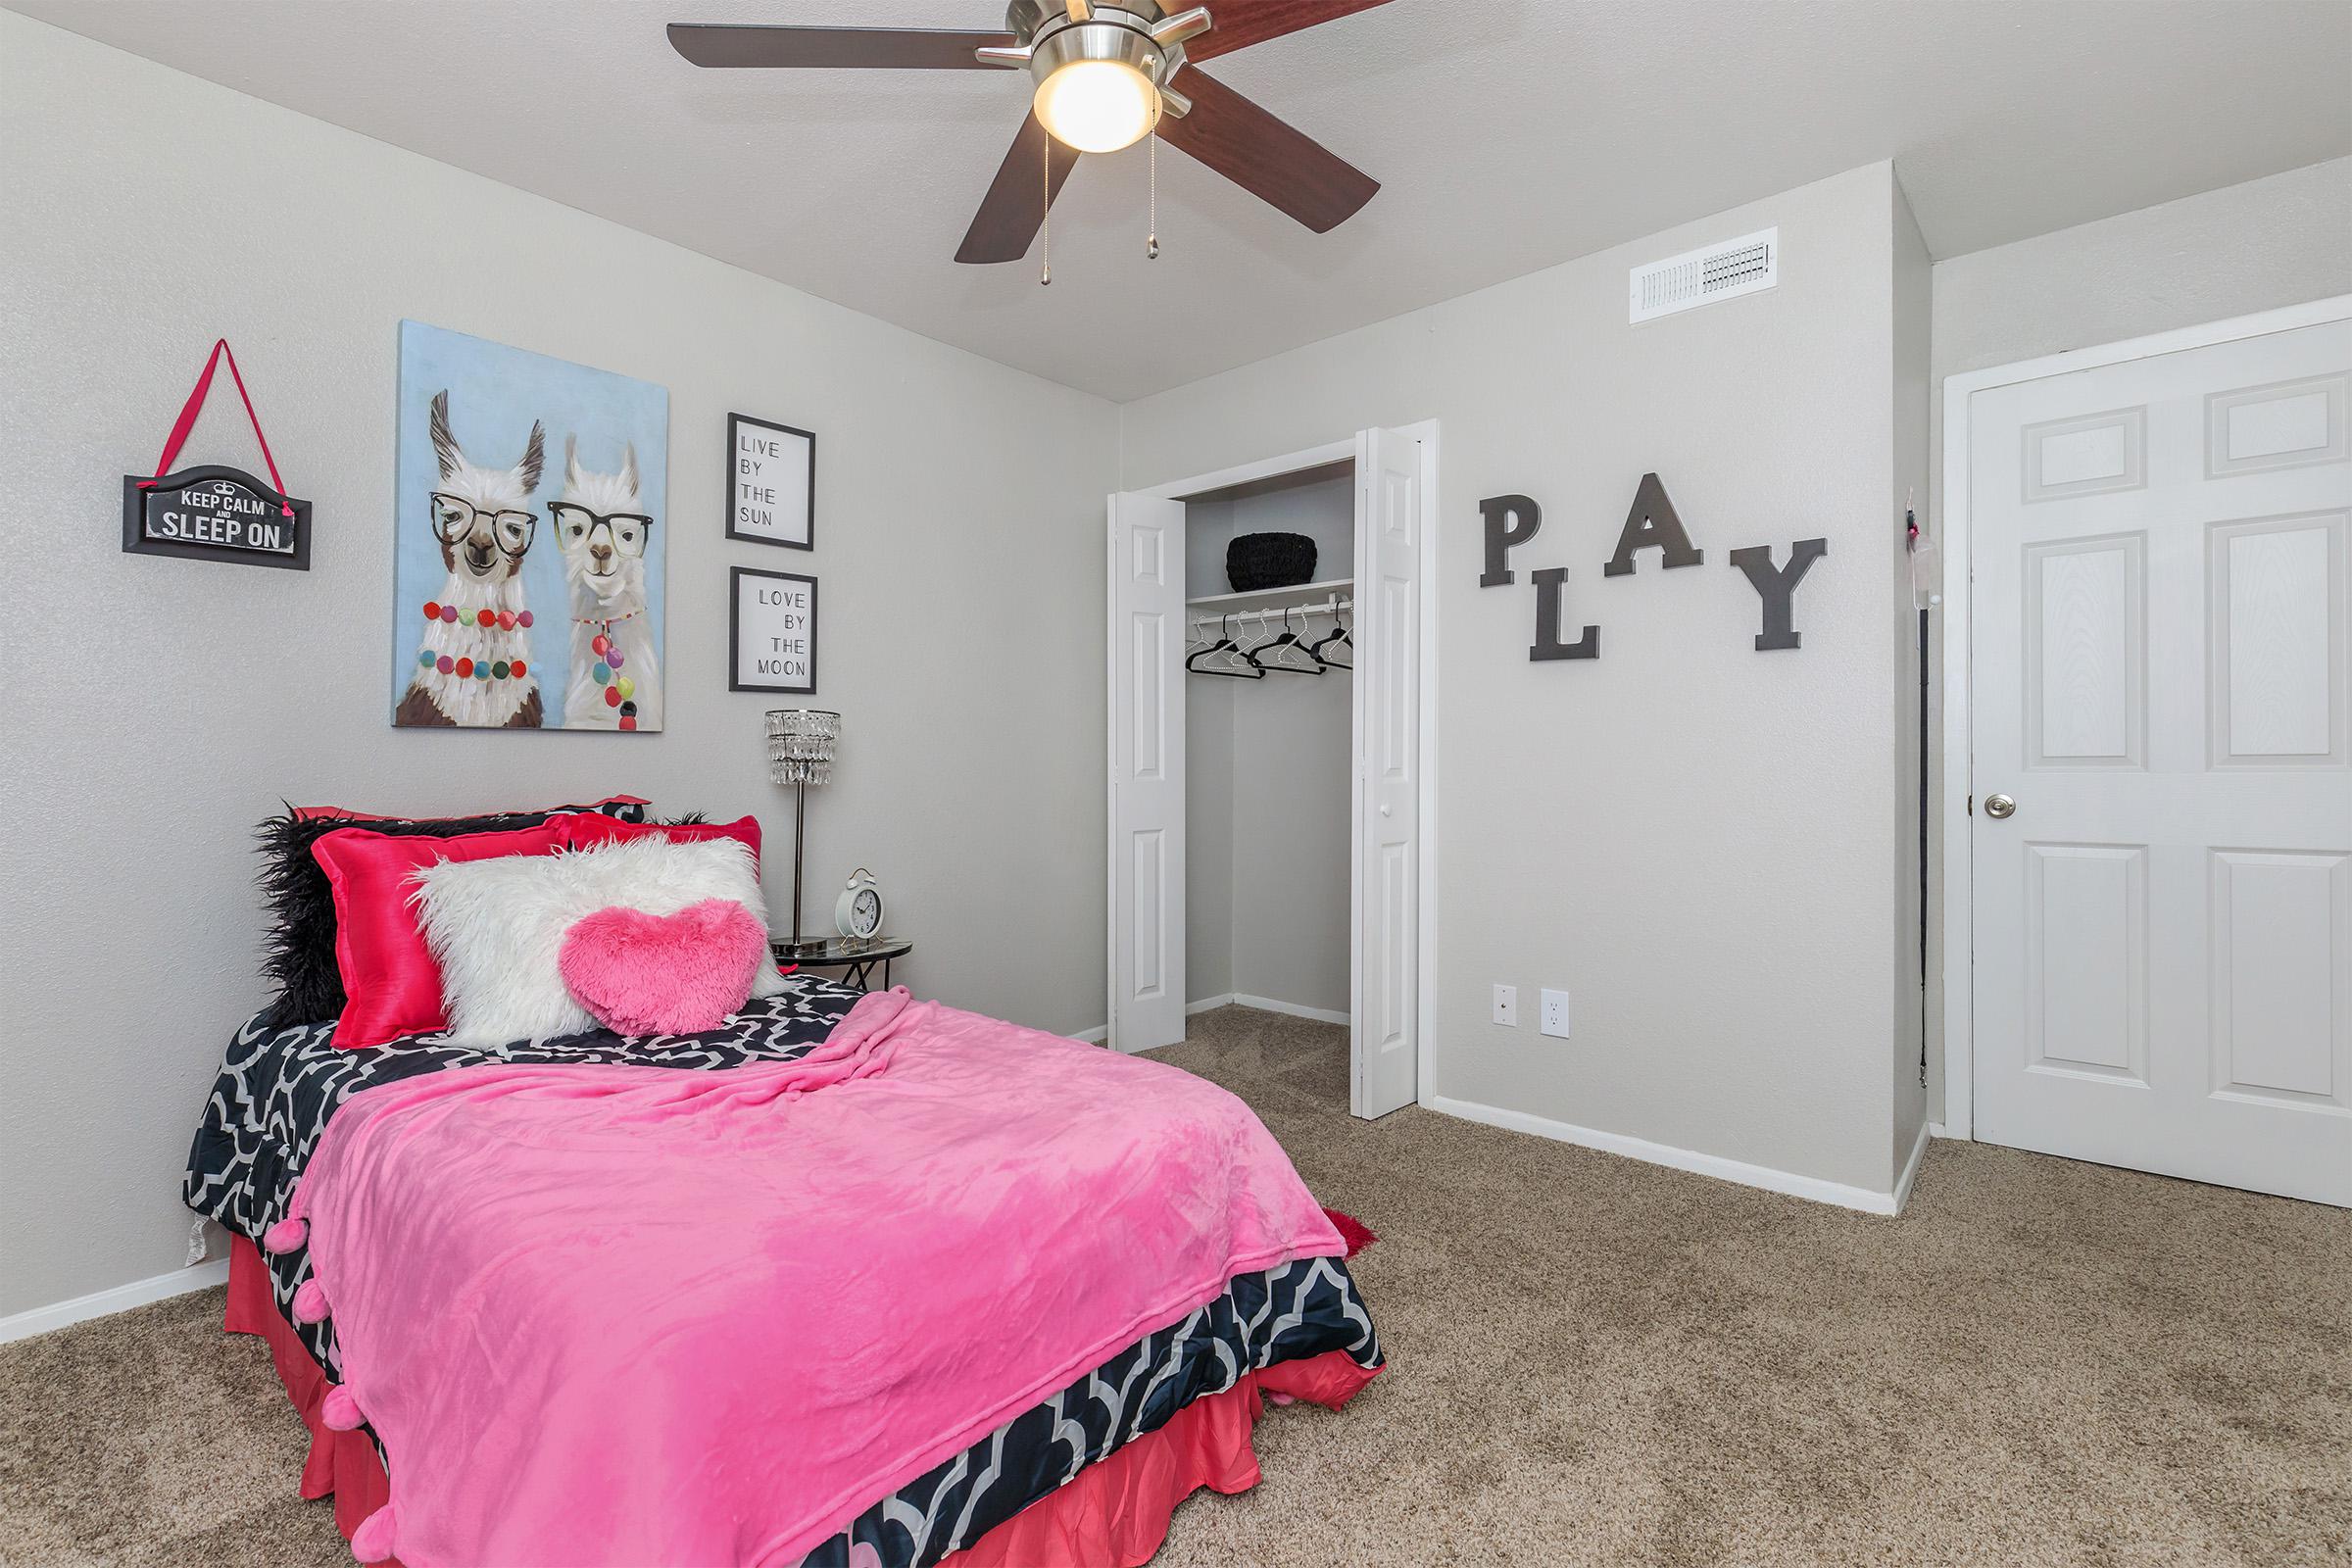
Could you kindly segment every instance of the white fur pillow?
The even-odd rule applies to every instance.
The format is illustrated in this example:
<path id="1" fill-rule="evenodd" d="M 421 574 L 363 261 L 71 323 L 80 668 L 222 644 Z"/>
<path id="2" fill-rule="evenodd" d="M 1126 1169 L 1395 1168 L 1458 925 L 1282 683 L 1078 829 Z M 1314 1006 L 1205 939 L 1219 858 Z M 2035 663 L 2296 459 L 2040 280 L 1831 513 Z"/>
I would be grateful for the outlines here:
<path id="1" fill-rule="evenodd" d="M 714 897 L 741 904 L 767 930 L 766 910 L 751 851 L 732 837 L 677 843 L 656 834 L 555 855 L 518 855 L 466 862 L 443 861 L 416 872 L 417 921 L 440 970 L 450 1045 L 492 1047 L 522 1040 L 537 1042 L 598 1028 L 598 1022 L 566 987 L 558 964 L 564 939 L 574 922 L 601 909 L 619 906 L 664 916 Z M 762 960 L 751 988 L 753 997 L 773 996 L 787 987 L 772 962 Z"/>

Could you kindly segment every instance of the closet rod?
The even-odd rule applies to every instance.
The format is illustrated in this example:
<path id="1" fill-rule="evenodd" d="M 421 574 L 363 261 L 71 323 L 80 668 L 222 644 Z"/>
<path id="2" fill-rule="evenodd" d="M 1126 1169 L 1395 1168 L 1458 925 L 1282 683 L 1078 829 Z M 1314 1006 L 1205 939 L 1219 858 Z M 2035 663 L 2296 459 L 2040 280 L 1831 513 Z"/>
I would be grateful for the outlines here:
<path id="1" fill-rule="evenodd" d="M 1296 612 L 1306 614 L 1352 612 L 1355 607 L 1352 598 L 1334 596 L 1330 600 L 1289 605 L 1244 606 L 1220 609 L 1187 608 L 1188 618 L 1198 621 L 1213 621 L 1222 617 L 1254 618 Z"/>

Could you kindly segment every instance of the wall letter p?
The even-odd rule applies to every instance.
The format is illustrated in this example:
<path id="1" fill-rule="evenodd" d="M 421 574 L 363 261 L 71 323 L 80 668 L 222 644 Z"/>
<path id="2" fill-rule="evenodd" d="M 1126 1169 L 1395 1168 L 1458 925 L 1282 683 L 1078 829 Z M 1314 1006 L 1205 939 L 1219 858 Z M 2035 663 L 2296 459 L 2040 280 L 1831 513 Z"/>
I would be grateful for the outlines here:
<path id="1" fill-rule="evenodd" d="M 1514 580 L 1514 572 L 1507 566 L 1507 552 L 1535 537 L 1541 526 L 1541 510 L 1537 503 L 1523 495 L 1504 495 L 1482 500 L 1479 505 L 1485 527 L 1485 569 L 1479 581 L 1480 587 L 1510 585 Z M 1519 526 L 1512 527 L 1514 516 Z"/>

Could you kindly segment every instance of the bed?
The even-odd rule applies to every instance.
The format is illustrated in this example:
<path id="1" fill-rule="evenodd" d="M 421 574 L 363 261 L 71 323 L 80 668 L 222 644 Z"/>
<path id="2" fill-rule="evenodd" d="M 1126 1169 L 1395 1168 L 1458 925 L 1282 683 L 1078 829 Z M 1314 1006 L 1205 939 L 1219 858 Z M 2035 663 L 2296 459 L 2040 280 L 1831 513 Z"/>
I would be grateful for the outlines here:
<path id="1" fill-rule="evenodd" d="M 1144 1333 L 983 1436 L 861 1503 L 790 1560 L 817 1568 L 928 1568 L 933 1563 L 1142 1562 L 1157 1547 L 1174 1504 L 1201 1485 L 1238 1492 L 1257 1479 L 1247 1437 L 1265 1396 L 1341 1405 L 1384 1365 L 1370 1318 L 1341 1256 L 1317 1254 L 1235 1272 L 1213 1298 Z M 310 1246 L 268 1251 L 259 1244 L 284 1227 L 333 1117 L 357 1096 L 473 1068 L 573 1073 L 582 1083 L 616 1065 L 699 1074 L 750 1068 L 735 1081 L 819 1058 L 860 998 L 855 990 L 797 975 L 781 995 L 755 999 L 717 1030 L 630 1040 L 603 1031 L 481 1052 L 412 1039 L 364 1050 L 337 1050 L 331 1022 L 274 1029 L 257 1018 L 232 1039 L 190 1152 L 184 1200 L 233 1233 L 228 1329 L 263 1336 L 315 1443 L 301 1482 L 305 1496 L 336 1494 L 337 1525 L 353 1537 L 388 1495 L 386 1446 L 371 1426 L 336 1431 L 321 1406 L 346 1372 L 334 1316 L 307 1322 L 296 1304 L 315 1279 Z M 1022 1331 L 1019 1321 L 970 1321 L 972 1341 Z"/>

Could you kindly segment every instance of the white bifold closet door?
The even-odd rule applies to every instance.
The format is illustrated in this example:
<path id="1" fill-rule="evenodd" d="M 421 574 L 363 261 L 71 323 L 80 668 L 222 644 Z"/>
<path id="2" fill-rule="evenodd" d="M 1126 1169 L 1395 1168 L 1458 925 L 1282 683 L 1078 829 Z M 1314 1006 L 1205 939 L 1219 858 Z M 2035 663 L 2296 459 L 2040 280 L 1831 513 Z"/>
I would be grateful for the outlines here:
<path id="1" fill-rule="evenodd" d="M 1111 1047 L 1128 1054 L 1176 1043 L 1185 1035 L 1186 831 L 1186 740 L 1182 691 L 1187 507 L 1180 501 L 1124 492 L 1110 499 L 1109 535 L 1111 788 L 1109 816 Z"/>
<path id="2" fill-rule="evenodd" d="M 2352 325 L 2334 322 L 1976 391 L 1969 406 L 1973 579 L 1975 1131 L 1986 1141 L 2326 1202 L 2352 1203 L 2352 739 L 2347 730 L 2352 468 L 2345 445 Z"/>
<path id="3" fill-rule="evenodd" d="M 1352 883 L 1352 1112 L 1377 1117 L 1415 1101 L 1418 1086 L 1420 714 L 1421 530 L 1426 524 L 1420 492 L 1422 466 L 1417 442 L 1393 430 L 1359 432 L 1356 465 L 1356 640 Z"/>

